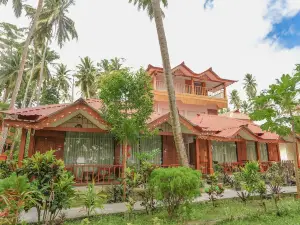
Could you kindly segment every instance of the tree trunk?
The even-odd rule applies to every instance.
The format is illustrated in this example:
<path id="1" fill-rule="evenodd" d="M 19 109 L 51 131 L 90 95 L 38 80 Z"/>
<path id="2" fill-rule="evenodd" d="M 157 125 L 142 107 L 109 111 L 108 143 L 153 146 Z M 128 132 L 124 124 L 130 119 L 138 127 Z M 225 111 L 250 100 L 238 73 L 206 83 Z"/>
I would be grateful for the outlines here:
<path id="1" fill-rule="evenodd" d="M 123 200 L 125 203 L 126 199 L 126 193 L 127 189 L 126 184 L 127 186 L 126 179 L 126 173 L 125 171 L 127 167 L 127 144 L 128 146 L 126 139 L 124 142 L 123 140 L 122 147 L 122 157 L 123 157 L 122 161 L 123 173 L 122 171 L 123 185 Z"/>
<path id="2" fill-rule="evenodd" d="M 32 105 L 32 103 L 34 99 L 36 92 L 36 87 L 34 84 L 34 91 L 33 89 L 32 95 L 28 104 L 28 107 L 31 107 Z"/>
<path id="3" fill-rule="evenodd" d="M 26 102 L 28 94 L 28 92 L 31 82 L 33 76 L 33 72 L 35 67 L 35 49 L 34 47 L 33 61 L 32 68 L 31 70 L 29 79 L 27 83 L 25 92 L 24 97 L 22 104 L 22 108 L 25 108 L 26 106 Z"/>
<path id="4" fill-rule="evenodd" d="M 22 52 L 20 67 L 19 69 L 15 87 L 12 96 L 10 104 L 9 109 L 13 109 L 15 105 L 15 103 L 20 87 L 22 80 L 25 65 L 27 58 L 29 46 L 31 42 L 33 34 L 41 12 L 43 4 L 43 0 L 39 0 L 35 15 L 34 17 L 25 42 Z M 4 144 L 5 144 L 8 132 L 8 128 L 6 127 L 5 127 L 2 132 L 2 138 L 0 142 L 0 154 L 3 150 Z"/>
<path id="5" fill-rule="evenodd" d="M 39 75 L 39 80 L 37 88 L 38 88 L 37 91 L 37 106 L 41 105 L 40 104 L 40 101 L 42 89 L 43 81 L 43 76 L 45 60 L 48 44 L 48 39 L 47 39 L 44 47 L 43 52 L 41 63 L 41 67 Z"/>
<path id="6" fill-rule="evenodd" d="M 181 131 L 180 121 L 179 120 L 179 116 L 176 104 L 176 99 L 174 87 L 173 78 L 171 71 L 171 67 L 170 62 L 166 37 L 165 33 L 159 0 L 151 0 L 152 2 L 153 10 L 156 26 L 158 37 L 160 48 L 162 59 L 164 71 L 168 94 L 169 100 L 169 104 L 171 119 L 172 127 L 177 154 L 179 155 L 181 164 L 184 166 L 188 167 L 189 165 Z"/>
<path id="7" fill-rule="evenodd" d="M 292 131 L 293 139 L 294 155 L 294 161 L 295 175 L 297 190 L 297 198 L 300 198 L 300 185 L 299 172 L 298 163 L 297 146 L 297 141 L 295 127 L 295 123 L 293 114 L 290 110 L 290 116 L 292 120 Z"/>

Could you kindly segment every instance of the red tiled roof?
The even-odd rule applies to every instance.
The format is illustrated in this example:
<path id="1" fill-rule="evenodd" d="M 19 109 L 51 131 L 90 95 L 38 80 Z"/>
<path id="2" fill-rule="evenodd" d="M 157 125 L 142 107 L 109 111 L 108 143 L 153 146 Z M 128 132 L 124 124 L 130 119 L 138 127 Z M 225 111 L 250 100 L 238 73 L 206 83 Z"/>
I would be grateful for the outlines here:
<path id="1" fill-rule="evenodd" d="M 212 81 L 220 82 L 224 82 L 226 86 L 228 86 L 238 81 L 235 80 L 223 79 L 214 72 L 211 67 L 208 69 L 200 73 L 196 73 L 187 66 L 186 66 L 184 62 L 181 63 L 173 68 L 172 67 L 172 72 L 173 72 L 178 69 L 183 68 L 189 72 L 189 74 L 184 74 L 187 76 L 199 78 L 208 74 L 209 74 L 209 79 Z M 161 67 L 157 67 L 150 64 L 149 63 L 147 70 L 150 74 L 151 74 L 156 71 L 161 73 L 163 72 L 163 68 Z"/>
<path id="2" fill-rule="evenodd" d="M 256 136 L 256 138 L 264 140 L 279 140 L 279 135 L 269 132 L 264 132 L 260 127 L 249 120 L 241 120 L 228 117 L 226 117 L 215 115 L 199 114 L 199 115 L 191 120 L 194 124 L 199 126 L 200 127 L 205 131 L 212 131 L 216 133 L 212 136 L 227 138 L 230 138 L 236 134 L 242 129 L 245 129 L 252 134 Z"/>
<path id="3" fill-rule="evenodd" d="M 240 112 L 239 110 L 234 110 L 236 111 L 229 112 L 222 114 L 218 115 L 223 117 L 227 117 L 243 120 L 250 120 L 249 116 L 245 114 Z"/>
<path id="4" fill-rule="evenodd" d="M 36 116 L 36 119 L 39 120 L 57 112 L 62 109 L 75 103 L 64 103 L 62 104 L 56 104 L 46 105 L 35 107 L 27 108 L 17 109 L 2 111 L 2 113 L 10 115 L 18 115 L 27 117 L 30 116 Z M 97 99 L 86 99 L 88 100 L 83 100 L 84 101 L 90 106 L 96 110 L 99 110 L 101 107 L 101 100 Z M 78 100 L 74 102 L 76 102 L 81 100 L 81 99 Z"/>

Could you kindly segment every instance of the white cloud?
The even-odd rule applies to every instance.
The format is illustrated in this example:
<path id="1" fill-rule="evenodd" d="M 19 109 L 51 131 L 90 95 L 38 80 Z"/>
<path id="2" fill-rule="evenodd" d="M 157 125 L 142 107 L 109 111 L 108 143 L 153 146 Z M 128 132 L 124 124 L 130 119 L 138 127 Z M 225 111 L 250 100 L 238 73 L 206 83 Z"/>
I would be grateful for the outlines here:
<path id="1" fill-rule="evenodd" d="M 271 13 L 267 8 L 269 0 L 215 0 L 213 9 L 205 11 L 203 7 L 204 0 L 169 0 L 169 7 L 166 11 L 165 27 L 169 46 L 169 50 L 172 64 L 177 65 L 183 61 L 195 71 L 200 72 L 211 67 L 222 77 L 241 81 L 233 85 L 230 89 L 236 88 L 242 92 L 242 79 L 246 73 L 251 73 L 256 77 L 260 90 L 267 87 L 284 73 L 292 72 L 295 63 L 299 63 L 300 47 L 289 50 L 283 49 L 279 46 L 262 40 L 271 29 L 275 14 L 280 20 L 280 17 L 293 14 L 300 9 L 299 0 L 288 0 L 287 7 L 276 6 Z M 79 36 L 79 42 L 73 41 L 65 45 L 63 49 L 59 50 L 63 62 L 69 65 L 73 70 L 79 61 L 79 56 L 89 56 L 95 61 L 116 56 L 126 58 L 128 65 L 137 68 L 141 66 L 146 66 L 150 63 L 156 65 L 161 65 L 161 60 L 154 22 L 150 22 L 145 12 L 138 12 L 134 6 L 128 4 L 126 0 L 91 0 L 87 1 L 77 0 L 76 6 L 72 8 L 70 16 L 75 20 Z M 0 6 L 0 21 L 17 22 L 24 25 L 29 22 L 23 19 L 18 20 L 14 19 L 11 8 Z"/>

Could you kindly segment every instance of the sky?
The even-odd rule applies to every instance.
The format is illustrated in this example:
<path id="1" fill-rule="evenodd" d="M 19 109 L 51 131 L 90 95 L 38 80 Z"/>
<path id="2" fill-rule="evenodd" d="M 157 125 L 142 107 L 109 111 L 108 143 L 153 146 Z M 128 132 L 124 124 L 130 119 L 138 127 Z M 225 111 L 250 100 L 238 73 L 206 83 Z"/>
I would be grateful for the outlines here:
<path id="1" fill-rule="evenodd" d="M 194 72 L 201 72 L 211 67 L 220 77 L 240 81 L 230 86 L 229 91 L 236 88 L 244 99 L 243 80 L 245 73 L 251 73 L 256 77 L 259 91 L 266 88 L 284 73 L 292 73 L 296 63 L 300 63 L 300 0 L 169 0 L 169 7 L 164 10 L 166 16 L 164 21 L 172 67 L 184 61 Z M 76 5 L 71 8 L 69 16 L 74 20 L 79 37 L 78 41 L 71 41 L 67 43 L 60 50 L 53 42 L 52 46 L 60 53 L 62 63 L 67 64 L 70 69 L 74 70 L 82 57 L 89 56 L 96 62 L 106 58 L 121 57 L 126 59 L 126 65 L 136 69 L 140 67 L 146 67 L 150 64 L 157 66 L 162 66 L 158 41 L 154 21 L 150 21 L 145 11 L 140 12 L 126 0 L 77 0 Z M 9 22 L 21 26 L 28 26 L 29 22 L 26 18 L 22 17 L 18 19 L 14 17 L 11 5 L 0 6 L 0 22 Z M 26 0 L 29 4 L 37 5 L 37 0 Z"/>

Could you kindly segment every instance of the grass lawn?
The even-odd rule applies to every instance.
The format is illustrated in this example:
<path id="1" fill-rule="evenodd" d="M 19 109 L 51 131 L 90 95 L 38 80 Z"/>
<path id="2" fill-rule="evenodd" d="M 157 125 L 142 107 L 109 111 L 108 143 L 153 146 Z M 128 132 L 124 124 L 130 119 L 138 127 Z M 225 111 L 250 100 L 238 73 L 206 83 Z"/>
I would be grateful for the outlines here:
<path id="1" fill-rule="evenodd" d="M 121 214 L 107 215 L 91 217 L 89 224 L 93 225 L 108 224 L 116 225 L 131 224 L 135 225 L 142 224 L 140 225 L 177 224 L 224 224 L 228 225 L 247 224 L 273 224 L 271 225 L 280 224 L 300 224 L 300 201 L 295 201 L 293 197 L 285 197 L 280 201 L 279 205 L 281 216 L 276 216 L 276 209 L 273 200 L 266 200 L 267 211 L 266 214 L 259 200 L 251 200 L 246 205 L 242 203 L 237 199 L 223 200 L 218 201 L 218 206 L 214 208 L 210 202 L 197 203 L 192 205 L 190 217 L 186 211 L 179 212 L 177 218 L 172 220 L 168 218 L 166 211 L 160 208 L 154 215 L 148 215 L 143 212 L 137 212 L 129 219 L 127 214 Z M 67 225 L 80 225 L 82 220 L 73 220 L 63 223 Z"/>

